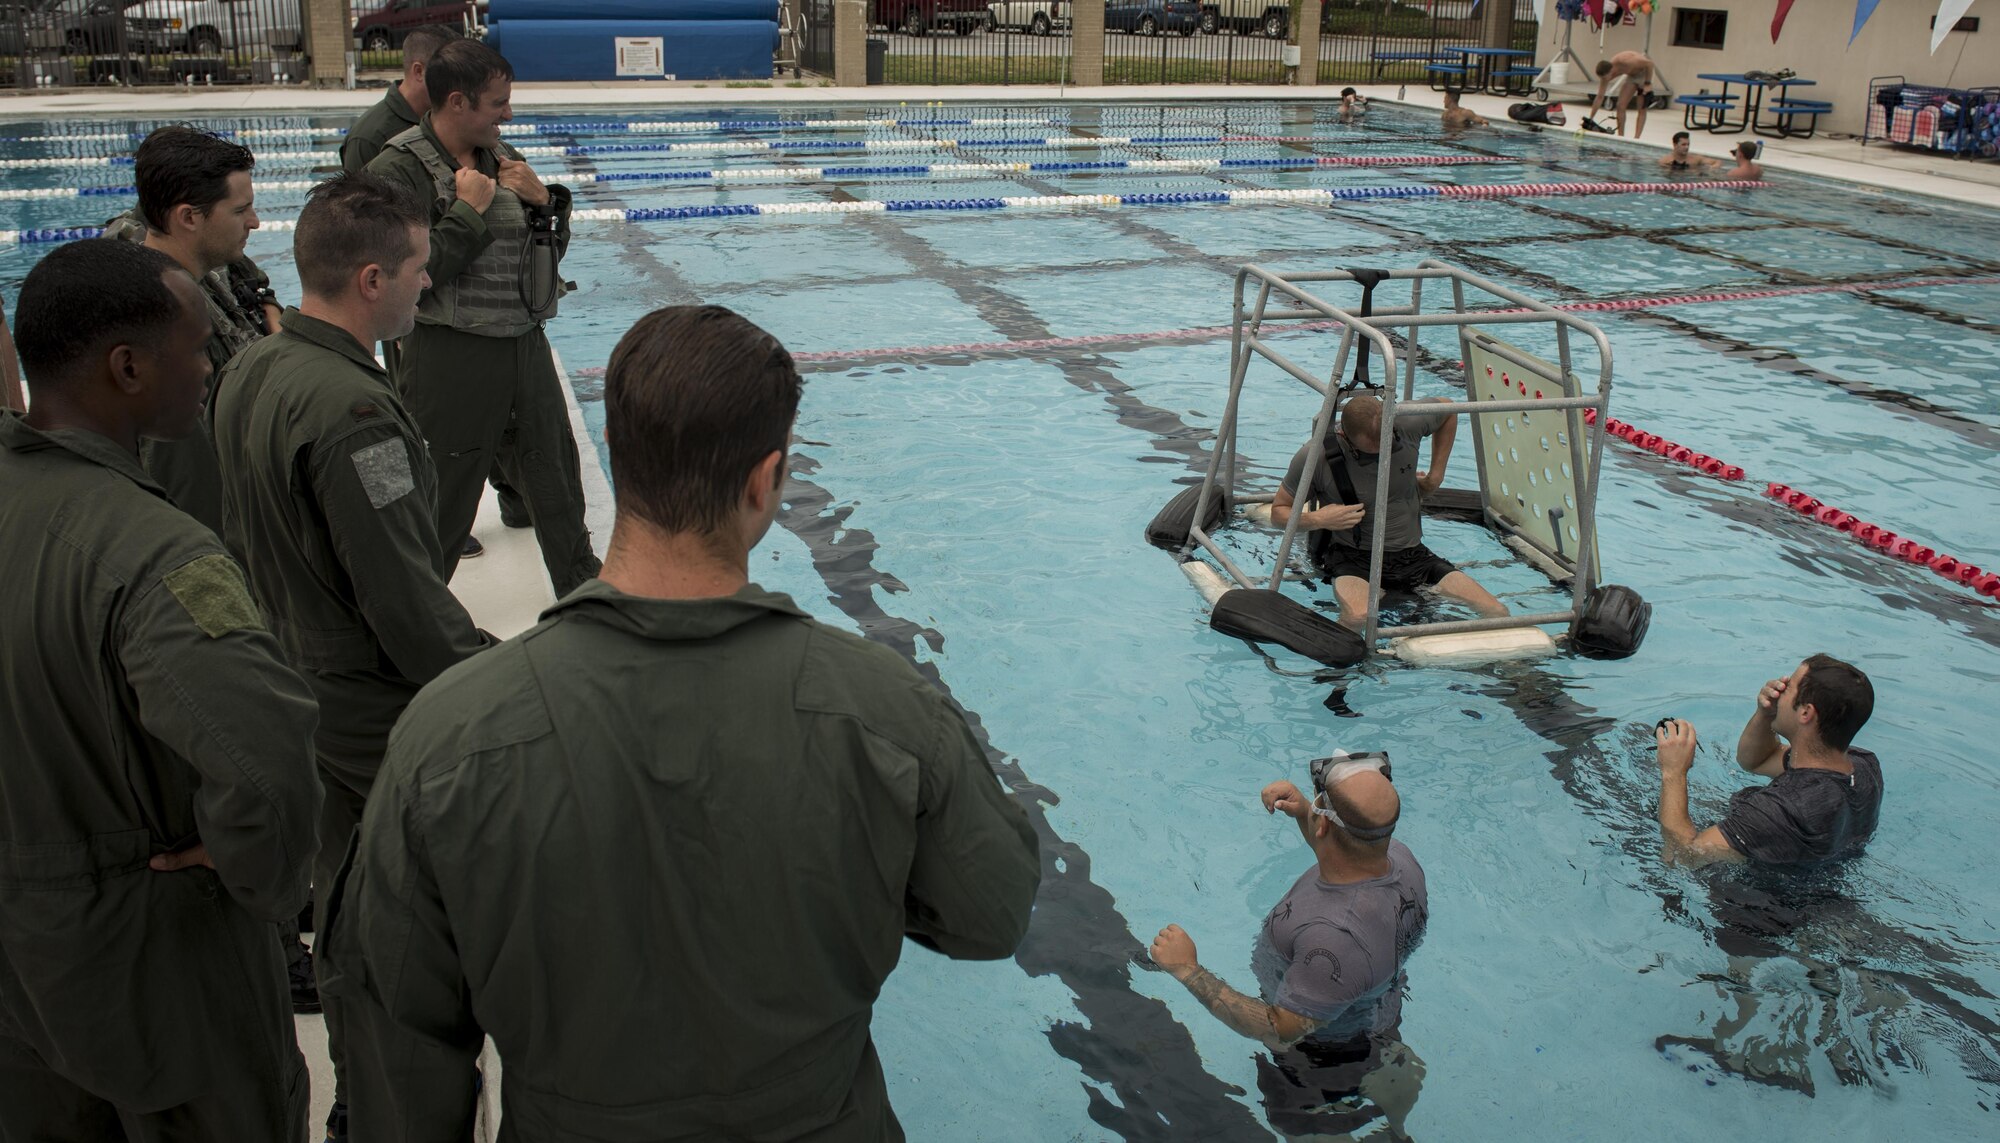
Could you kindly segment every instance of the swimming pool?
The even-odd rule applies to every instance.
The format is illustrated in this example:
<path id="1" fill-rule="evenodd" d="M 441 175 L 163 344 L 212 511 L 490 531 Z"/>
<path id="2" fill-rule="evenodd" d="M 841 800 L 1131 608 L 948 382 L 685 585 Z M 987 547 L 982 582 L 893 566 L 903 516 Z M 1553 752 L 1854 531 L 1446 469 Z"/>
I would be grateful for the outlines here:
<path id="1" fill-rule="evenodd" d="M 1251 1138 L 1270 1135 L 1258 1106 L 1254 1045 L 1223 1028 L 1169 979 L 1129 959 L 1166 922 L 1186 926 L 1209 968 L 1247 989 L 1254 929 L 1309 859 L 1286 822 L 1262 814 L 1255 792 L 1332 747 L 1390 749 L 1406 808 L 1400 832 L 1430 875 L 1430 933 L 1411 963 L 1401 1037 L 1424 1063 L 1408 1134 L 1433 1139 L 1653 1138 L 1690 1125 L 1771 1139 L 1989 1132 L 2000 1079 L 2000 976 L 1989 851 L 2000 792 L 1988 744 L 2000 664 L 1997 611 L 1963 588 L 1880 556 L 1761 497 L 1764 481 L 1785 482 L 1991 569 L 2000 439 L 2000 220 L 1967 209 L 1782 175 L 1770 190 L 1505 199 L 1424 197 L 1279 204 L 708 217 L 582 224 L 566 267 L 581 286 L 550 331 L 596 429 L 595 379 L 619 334 L 651 307 L 700 299 L 738 308 L 809 359 L 785 524 L 753 557 L 753 576 L 823 617 L 904 649 L 965 705 L 1040 827 L 1050 866 L 1031 935 L 1014 962 L 963 966 L 912 950 L 879 1005 L 875 1033 L 900 1118 L 916 1139 Z M 1554 301 L 1711 295 L 1875 281 L 1952 283 L 1687 304 L 1596 315 L 1617 353 L 1613 414 L 1751 470 L 1733 485 L 1614 443 L 1605 454 L 1600 516 L 1605 571 L 1656 605 L 1651 635 L 1638 657 L 1452 671 L 1374 664 L 1343 680 L 1209 632 L 1199 598 L 1140 532 L 1177 484 L 1198 476 L 1225 391 L 1229 278 L 1244 260 L 1292 270 L 1413 263 L 1435 255 Z M 580 190 L 579 206 L 595 209 L 1657 179 L 1651 158 L 1563 133 L 1438 136 L 1434 118 L 1379 109 L 1357 130 L 1313 104 L 1206 105 L 787 109 L 804 127 L 553 133 L 522 145 L 731 143 L 718 151 L 595 151 L 536 160 L 574 175 L 958 164 L 1378 156 L 1499 158 L 1497 163 L 1299 169 L 962 171 L 835 175 L 815 182 L 631 179 Z M 1697 820 L 1712 820 L 1736 781 L 1727 753 L 1759 683 L 1816 649 L 1854 659 L 1875 677 L 1879 708 L 1861 743 L 1882 753 L 1889 796 L 1868 856 L 1784 894 L 1740 874 L 1659 869 L 1650 727 L 1663 714 L 1691 718 L 1704 734 L 1693 781 Z M 1275 481 L 1317 402 L 1270 372 L 1253 384 L 1241 450 Z M 1483 530 L 1431 522 L 1425 540 L 1513 603 L 1549 590 Z M 94 224 L 132 201 L 118 196 L 0 201 L 8 229 Z M 338 118 L 244 120 L 261 154 L 329 150 Z M 70 165 L 9 170 L 8 188 L 115 186 L 130 169 Z M 0 158 L 107 157 L 130 142 L 0 143 Z M 1229 140 L 1075 147 L 923 142 L 1075 136 Z M 284 296 L 297 297 L 287 235 L 270 230 L 250 244 Z M 9 301 L 42 245 L 0 246 L 0 283 Z M 898 142 L 909 146 L 753 151 L 730 139 Z M 8 126 L 9 136 L 126 131 L 143 124 Z M 306 181 L 314 159 L 263 161 L 259 181 Z M 295 216 L 301 190 L 259 193 L 266 220 Z M 1330 361 L 1328 334 L 1295 333 L 1285 345 Z M 772 120 L 769 111 L 674 114 L 712 123 Z M 1778 923 L 1805 893 L 1818 920 Z M 1463 444 L 1451 483 L 1471 481 Z M 1429 361 L 1457 356 L 1441 335 Z"/>

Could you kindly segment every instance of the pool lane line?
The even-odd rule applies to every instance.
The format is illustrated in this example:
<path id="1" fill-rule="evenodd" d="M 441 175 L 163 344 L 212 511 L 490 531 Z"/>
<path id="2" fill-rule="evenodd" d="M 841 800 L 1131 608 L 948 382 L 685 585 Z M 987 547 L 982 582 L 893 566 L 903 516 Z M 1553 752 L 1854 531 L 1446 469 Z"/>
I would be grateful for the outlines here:
<path id="1" fill-rule="evenodd" d="M 1109 891 L 1091 879 L 1091 854 L 1059 834 L 1047 814 L 1062 798 L 1027 776 L 1020 761 L 997 748 L 978 713 L 962 705 L 935 662 L 919 656 L 920 642 L 933 656 L 944 653 L 943 633 L 882 609 L 880 599 L 909 590 L 898 578 L 872 563 L 879 545 L 869 530 L 852 525 L 853 505 L 837 505 L 830 492 L 812 482 L 819 464 L 799 447 L 813 442 L 793 440 L 778 523 L 804 543 L 834 607 L 852 619 L 862 636 L 898 652 L 963 714 L 994 772 L 1027 815 L 1040 843 L 1044 876 L 1028 934 L 1013 958 L 1028 977 L 1054 976 L 1071 995 L 1082 1020 L 1060 1020 L 1044 1032 L 1057 1054 L 1081 1070 L 1097 1122 L 1116 1116 L 1126 1139 L 1179 1139 L 1170 1123 L 1204 1138 L 1262 1138 L 1266 1135 L 1235 1098 L 1244 1092 L 1209 1073 L 1190 1034 L 1166 1004 L 1132 987 L 1132 964 L 1123 953 L 1145 943 L 1126 921 Z M 646 244 L 629 244 L 620 251 L 667 287 L 668 302 L 701 300 Z M 1107 1101 L 1095 1084 L 1113 1091 L 1122 1107 Z M 600 370 L 572 370 L 572 376 L 602 375 Z"/>
<path id="2" fill-rule="evenodd" d="M 817 129 L 839 131 L 951 127 L 1061 127 L 1064 123 L 1045 117 L 1015 118 L 974 118 L 906 119 L 885 118 L 841 119 L 692 120 L 569 122 L 500 125 L 499 132 L 503 138 L 529 138 L 548 135 L 570 136 L 596 134 L 690 134 Z M 203 133 L 229 140 L 343 138 L 350 128 L 335 126 L 237 129 L 198 127 Z M 0 143 L 35 144 L 61 144 L 91 142 L 128 142 L 144 139 L 150 130 L 69 135 L 0 136 Z"/>
<path id="3" fill-rule="evenodd" d="M 982 353 L 1020 353 L 1160 341 L 1199 341 L 1230 335 L 1230 325 L 1167 330 L 993 342 L 924 345 L 843 350 L 805 351 L 792 354 L 797 363 L 860 362 Z M 1551 306 L 1561 312 L 1626 312 L 1659 308 L 1815 294 L 1950 286 L 2000 284 L 2000 276 L 1959 278 L 1937 277 L 1850 284 L 1781 287 L 1759 290 L 1658 296 L 1638 299 L 1561 303 Z M 1269 323 L 1264 328 L 1278 333 L 1332 328 L 1335 323 L 1329 322 Z M 1481 312 L 1506 313 L 1519 311 L 1494 310 Z"/>
<path id="4" fill-rule="evenodd" d="M 1454 155 L 1406 155 L 1398 156 L 1332 156 L 1278 159 L 1098 160 L 1094 161 L 753 168 L 568 174 L 565 181 L 582 187 L 618 183 L 763 182 L 789 183 L 865 177 L 1004 174 L 1024 172 L 1061 173 L 1115 171 L 1207 173 L 1222 170 L 1310 170 L 1328 168 L 1374 168 L 1492 164 L 1524 165 L 1522 160 Z M 137 187 L 128 185 L 95 186 L 0 190 L 0 201 L 48 200 L 58 198 L 137 195 Z M 318 186 L 318 180 L 284 180 L 254 183 L 254 191 L 299 191 Z"/>

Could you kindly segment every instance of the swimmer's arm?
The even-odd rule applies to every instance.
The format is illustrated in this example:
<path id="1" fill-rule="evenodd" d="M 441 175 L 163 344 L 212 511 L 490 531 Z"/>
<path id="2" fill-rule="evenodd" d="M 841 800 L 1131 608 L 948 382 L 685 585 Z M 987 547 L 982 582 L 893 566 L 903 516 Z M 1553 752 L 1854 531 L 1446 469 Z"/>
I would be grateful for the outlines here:
<path id="1" fill-rule="evenodd" d="M 1661 829 L 1664 862 L 1693 869 L 1717 862 L 1740 863 L 1745 860 L 1715 825 L 1697 832 L 1691 820 L 1688 808 L 1688 792 L 1685 774 L 1666 774 L 1663 778 L 1658 818 Z"/>
<path id="2" fill-rule="evenodd" d="M 1618 74 L 1615 70 L 1600 78 L 1596 93 L 1584 118 L 1593 118 L 1602 105 L 1610 82 Z"/>
<path id="3" fill-rule="evenodd" d="M 1205 1007 L 1227 1026 L 1241 1035 L 1257 1041 L 1272 1051 L 1287 1050 L 1324 1024 L 1283 1008 L 1263 1003 L 1234 990 L 1213 973 L 1198 965 L 1174 970 L 1174 974 Z"/>

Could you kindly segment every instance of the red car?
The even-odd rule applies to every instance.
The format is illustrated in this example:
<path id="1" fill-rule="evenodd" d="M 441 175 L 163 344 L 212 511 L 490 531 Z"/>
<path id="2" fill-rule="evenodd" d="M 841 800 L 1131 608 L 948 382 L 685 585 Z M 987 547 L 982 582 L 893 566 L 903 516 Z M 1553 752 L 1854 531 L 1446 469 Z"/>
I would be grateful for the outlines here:
<path id="1" fill-rule="evenodd" d="M 408 33 L 418 27 L 439 24 L 465 28 L 476 21 L 476 9 L 485 7 L 471 0 L 391 0 L 386 4 L 358 18 L 354 27 L 354 40 L 364 50 L 383 51 L 399 47 Z"/>

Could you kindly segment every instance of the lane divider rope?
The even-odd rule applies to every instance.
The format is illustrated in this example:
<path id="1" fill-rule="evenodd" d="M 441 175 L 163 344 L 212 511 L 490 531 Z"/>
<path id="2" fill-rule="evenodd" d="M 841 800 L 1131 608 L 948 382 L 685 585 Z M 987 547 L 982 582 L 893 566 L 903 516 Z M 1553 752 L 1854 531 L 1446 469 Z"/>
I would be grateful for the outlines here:
<path id="1" fill-rule="evenodd" d="M 579 186 L 632 182 L 812 182 L 835 178 L 986 174 L 1090 172 L 1116 170 L 1143 172 L 1206 172 L 1245 168 L 1284 170 L 1305 170 L 1325 168 L 1373 168 L 1521 163 L 1525 160 L 1498 157 L 1451 155 L 1411 155 L 1403 156 L 1355 156 L 1264 159 L 1106 160 L 1101 161 L 988 163 L 715 169 L 711 170 L 565 173 L 561 181 Z M 106 185 L 0 191 L 0 201 L 137 195 L 135 186 Z M 284 180 L 254 184 L 257 192 L 307 190 L 318 184 L 310 180 Z"/>
<path id="2" fill-rule="evenodd" d="M 1762 494 L 1875 550 L 1912 565 L 1924 567 L 1987 598 L 2000 599 L 2000 577 L 1952 555 L 1939 553 L 1933 546 L 1897 534 L 1888 528 L 1861 520 L 1855 515 L 1781 483 L 1768 483 Z M 1605 432 L 1635 447 L 1724 480 L 1741 481 L 1746 471 L 1619 420 L 1607 418 Z M 1586 424 L 1595 424 L 1596 410 L 1587 408 L 1583 414 Z"/>
<path id="3" fill-rule="evenodd" d="M 1047 118 L 969 118 L 903 119 L 894 118 L 667 121 L 582 121 L 500 125 L 499 132 L 504 137 L 623 133 L 644 134 L 787 130 L 807 128 L 834 130 L 920 129 L 973 126 L 1020 128 L 1062 126 L 1064 122 Z M 199 127 L 206 133 L 220 138 L 242 140 L 344 137 L 348 127 L 321 126 L 238 129 Z M 0 136 L 0 143 L 54 144 L 92 142 L 126 142 L 143 139 L 149 131 L 53 135 Z"/>

